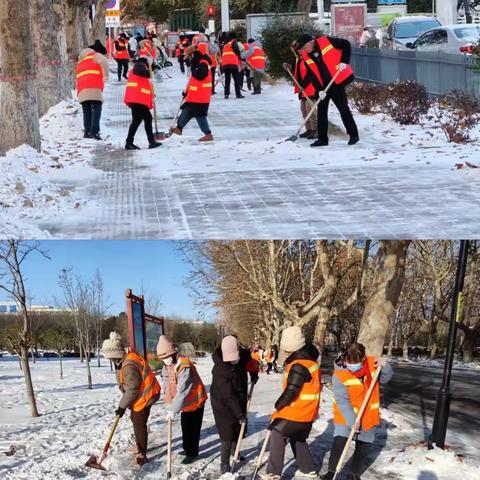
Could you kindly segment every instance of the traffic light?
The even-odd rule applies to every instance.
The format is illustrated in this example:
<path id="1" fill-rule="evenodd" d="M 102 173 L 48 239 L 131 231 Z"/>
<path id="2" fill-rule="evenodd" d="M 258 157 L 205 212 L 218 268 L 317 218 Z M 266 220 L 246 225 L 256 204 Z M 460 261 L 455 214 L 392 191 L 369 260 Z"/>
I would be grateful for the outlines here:
<path id="1" fill-rule="evenodd" d="M 217 13 L 217 7 L 214 5 L 209 5 L 207 8 L 207 13 L 208 17 L 215 17 Z"/>

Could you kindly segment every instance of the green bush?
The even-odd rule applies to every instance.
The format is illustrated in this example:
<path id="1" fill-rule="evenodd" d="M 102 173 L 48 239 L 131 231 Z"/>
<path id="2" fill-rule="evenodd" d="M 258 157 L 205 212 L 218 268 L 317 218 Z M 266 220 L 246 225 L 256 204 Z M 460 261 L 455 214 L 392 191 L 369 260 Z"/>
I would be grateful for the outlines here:
<path id="1" fill-rule="evenodd" d="M 288 76 L 282 67 L 283 62 L 293 63 L 295 59 L 289 46 L 302 34 L 308 33 L 319 37 L 322 33 L 320 29 L 312 24 L 302 24 L 297 20 L 279 17 L 272 20 L 261 32 L 261 39 L 263 47 L 269 60 L 269 73 L 273 76 Z"/>

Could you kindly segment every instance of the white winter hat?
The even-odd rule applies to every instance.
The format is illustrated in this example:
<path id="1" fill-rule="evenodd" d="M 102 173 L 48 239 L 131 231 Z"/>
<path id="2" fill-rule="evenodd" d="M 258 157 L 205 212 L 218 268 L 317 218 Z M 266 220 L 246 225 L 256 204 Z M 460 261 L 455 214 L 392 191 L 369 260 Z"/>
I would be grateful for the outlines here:
<path id="1" fill-rule="evenodd" d="M 165 335 L 161 335 L 158 342 L 157 347 L 157 356 L 161 359 L 165 359 L 170 356 L 174 355 L 177 351 L 172 343 Z"/>
<path id="2" fill-rule="evenodd" d="M 123 348 L 122 342 L 121 335 L 114 331 L 109 334 L 109 339 L 104 340 L 102 346 L 102 350 L 101 352 L 104 357 L 108 359 L 120 359 L 124 357 L 125 351 L 124 346 Z"/>
<path id="3" fill-rule="evenodd" d="M 295 352 L 301 349 L 306 345 L 306 341 L 304 336 L 300 327 L 296 326 L 286 328 L 282 333 L 282 339 L 281 337 L 280 347 L 282 351 L 289 352 Z"/>
<path id="4" fill-rule="evenodd" d="M 236 337 L 232 335 L 227 335 L 229 336 L 224 337 L 221 344 L 222 357 L 224 362 L 233 362 L 238 361 L 240 357 L 239 352 L 238 341 Z"/>

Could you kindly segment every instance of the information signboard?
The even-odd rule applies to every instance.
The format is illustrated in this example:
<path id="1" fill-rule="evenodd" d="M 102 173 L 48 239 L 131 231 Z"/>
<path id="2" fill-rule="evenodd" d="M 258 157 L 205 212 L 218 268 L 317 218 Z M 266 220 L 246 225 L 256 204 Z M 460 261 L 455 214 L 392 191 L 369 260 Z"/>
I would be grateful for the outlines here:
<path id="1" fill-rule="evenodd" d="M 333 35 L 349 40 L 353 46 L 357 46 L 359 44 L 361 35 L 366 24 L 366 3 L 360 4 L 331 4 L 331 11 Z"/>

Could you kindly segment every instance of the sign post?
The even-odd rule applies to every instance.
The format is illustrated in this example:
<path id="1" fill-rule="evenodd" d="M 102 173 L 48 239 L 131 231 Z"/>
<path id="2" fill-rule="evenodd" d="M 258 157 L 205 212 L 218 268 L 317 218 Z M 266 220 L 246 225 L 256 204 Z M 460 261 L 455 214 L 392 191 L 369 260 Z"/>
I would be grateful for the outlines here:
<path id="1" fill-rule="evenodd" d="M 221 0 L 221 9 L 222 27 L 222 31 L 227 33 L 230 29 L 230 19 L 229 4 L 229 0 Z"/>

